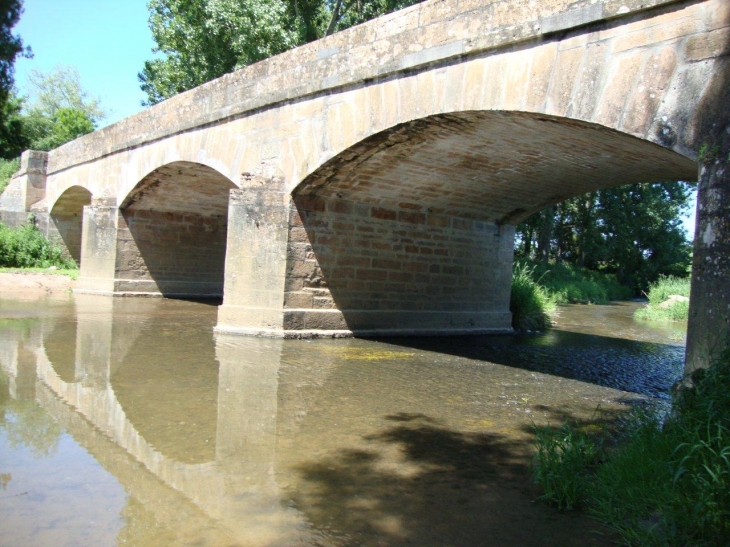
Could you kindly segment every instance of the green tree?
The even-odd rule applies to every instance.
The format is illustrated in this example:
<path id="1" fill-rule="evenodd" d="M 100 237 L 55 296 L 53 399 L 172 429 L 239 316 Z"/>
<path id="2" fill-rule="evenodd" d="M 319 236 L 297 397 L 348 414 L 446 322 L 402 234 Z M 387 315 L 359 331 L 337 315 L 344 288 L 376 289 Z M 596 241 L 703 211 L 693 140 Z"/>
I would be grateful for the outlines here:
<path id="1" fill-rule="evenodd" d="M 153 104 L 239 68 L 288 49 L 296 45 L 296 33 L 287 26 L 287 8 L 280 0 L 150 0 L 148 4 L 150 12 L 149 26 L 156 44 L 155 52 L 163 54 L 163 58 L 147 61 L 139 76 L 142 90 L 148 94 L 147 104 Z"/>
<path id="2" fill-rule="evenodd" d="M 73 67 L 58 66 L 50 72 L 45 73 L 35 70 L 29 74 L 28 83 L 30 97 L 20 97 L 14 90 L 3 105 L 0 127 L 0 192 L 4 189 L 12 175 L 19 166 L 18 158 L 22 151 L 27 149 L 42 150 L 50 150 L 94 130 L 105 115 L 98 98 L 92 96 L 81 86 L 79 72 Z"/>
<path id="3" fill-rule="evenodd" d="M 150 0 L 148 6 L 150 13 L 149 25 L 156 44 L 154 52 L 161 54 L 160 58 L 147 61 L 138 76 L 143 90 L 148 98 L 144 104 L 151 105 L 242 67 L 337 31 L 423 0 L 228 0 Z"/>
<path id="4" fill-rule="evenodd" d="M 17 57 L 21 56 L 32 57 L 31 49 L 23 46 L 22 38 L 12 34 L 12 29 L 18 22 L 22 13 L 22 0 L 0 0 L 0 159 L 7 160 L 16 156 L 25 145 L 23 140 L 21 124 L 18 120 L 20 105 L 13 93 L 14 73 L 14 64 Z"/>
<path id="5" fill-rule="evenodd" d="M 4 103 L 11 91 L 14 81 L 14 65 L 15 61 L 18 56 L 32 56 L 31 49 L 23 46 L 22 39 L 18 36 L 12 34 L 12 29 L 18 22 L 23 11 L 21 0 L 0 0 L 0 100 Z"/>
<path id="6" fill-rule="evenodd" d="M 28 76 L 28 89 L 31 100 L 30 111 L 36 111 L 49 118 L 56 116 L 57 112 L 62 109 L 75 109 L 83 112 L 95 127 L 106 116 L 106 112 L 100 105 L 100 99 L 89 94 L 81 85 L 79 71 L 74 67 L 70 66 L 59 65 L 47 73 L 37 70 L 31 70 Z"/>
<path id="7" fill-rule="evenodd" d="M 625 186 L 597 191 L 571 199 L 531 216 L 517 227 L 516 252 L 518 256 L 564 262 L 594 270 L 615 273 L 621 283 L 630 287 L 637 293 L 647 290 L 649 284 L 663 275 L 686 276 L 690 260 L 691 247 L 685 239 L 680 217 L 688 208 L 692 185 L 682 182 L 662 182 Z"/>
<path id="8" fill-rule="evenodd" d="M 50 150 L 95 130 L 94 124 L 85 111 L 75 108 L 60 108 L 50 117 L 41 116 L 36 112 L 32 112 L 26 119 L 26 123 L 34 129 L 30 130 L 34 135 L 30 148 L 36 150 Z"/>
<path id="9" fill-rule="evenodd" d="M 11 160 L 19 156 L 21 152 L 29 146 L 30 142 L 28 137 L 23 131 L 23 118 L 22 114 L 23 100 L 14 93 L 11 92 L 6 101 L 1 105 L 0 120 L 0 159 L 5 160 Z"/>
<path id="10" fill-rule="evenodd" d="M 93 131 L 105 116 L 105 111 L 100 105 L 100 100 L 90 95 L 81 85 L 78 70 L 72 67 L 59 66 L 46 73 L 34 70 L 29 74 L 28 81 L 30 96 L 30 106 L 24 109 L 24 114 L 21 118 L 22 132 L 28 143 L 28 147 L 37 150 L 50 150 L 78 137 Z"/>

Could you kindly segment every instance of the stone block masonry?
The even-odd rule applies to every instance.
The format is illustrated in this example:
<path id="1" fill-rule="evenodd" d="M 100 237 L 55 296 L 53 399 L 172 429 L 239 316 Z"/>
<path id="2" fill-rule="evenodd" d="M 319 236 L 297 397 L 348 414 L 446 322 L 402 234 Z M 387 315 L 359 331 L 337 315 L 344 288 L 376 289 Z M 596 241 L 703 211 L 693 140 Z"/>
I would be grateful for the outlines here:
<path id="1" fill-rule="evenodd" d="M 143 293 L 154 295 L 197 297 L 222 297 L 223 290 L 227 221 L 226 215 L 206 216 L 191 212 L 168 212 L 128 209 L 121 214 L 118 227 L 117 254 L 117 268 L 115 290 L 122 293 Z"/>
<path id="2" fill-rule="evenodd" d="M 511 276 L 513 228 L 459 217 L 416 210 L 406 204 L 385 206 L 346 201 L 336 197 L 300 196 L 291 210 L 287 259 L 285 298 L 285 330 L 311 331 L 322 330 L 350 331 L 358 335 L 395 334 L 453 334 L 510 331 L 511 315 L 509 311 L 509 280 Z"/>

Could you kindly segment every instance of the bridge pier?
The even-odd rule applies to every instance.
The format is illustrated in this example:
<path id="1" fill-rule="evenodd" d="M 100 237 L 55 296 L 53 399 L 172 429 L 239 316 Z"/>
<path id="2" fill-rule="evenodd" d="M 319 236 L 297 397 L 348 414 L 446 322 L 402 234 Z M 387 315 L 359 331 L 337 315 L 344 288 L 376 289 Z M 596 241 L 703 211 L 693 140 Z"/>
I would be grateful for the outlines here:
<path id="1" fill-rule="evenodd" d="M 445 213 L 422 212 L 395 205 L 389 207 L 307 195 L 294 197 L 272 184 L 231 191 L 224 300 L 219 310 L 217 332 L 292 338 L 364 335 L 432 335 L 506 332 L 511 330 L 509 300 L 513 251 L 514 227 L 452 216 Z"/>
<path id="2" fill-rule="evenodd" d="M 288 223 L 291 198 L 276 180 L 259 179 L 259 184 L 240 190 L 231 190 L 229 200 L 227 241 L 223 305 L 219 309 L 216 332 L 253 335 L 284 336 L 283 294 L 285 286 L 288 236 Z"/>
<path id="3" fill-rule="evenodd" d="M 80 256 L 80 273 L 75 291 L 80 293 L 113 294 L 115 289 L 116 266 L 117 260 L 117 240 L 119 220 L 119 210 L 116 204 L 111 205 L 102 201 L 92 200 L 91 205 L 83 207 L 82 240 Z"/>

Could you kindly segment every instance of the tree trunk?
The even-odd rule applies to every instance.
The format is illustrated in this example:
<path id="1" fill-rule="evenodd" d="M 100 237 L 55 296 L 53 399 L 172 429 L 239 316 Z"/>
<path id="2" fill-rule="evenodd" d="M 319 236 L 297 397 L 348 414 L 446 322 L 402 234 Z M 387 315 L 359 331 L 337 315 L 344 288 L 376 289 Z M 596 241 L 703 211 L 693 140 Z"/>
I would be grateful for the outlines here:
<path id="1" fill-rule="evenodd" d="M 541 220 L 538 241 L 537 256 L 540 261 L 547 263 L 550 255 L 550 248 L 553 236 L 555 209 L 556 207 L 552 206 L 541 213 Z"/>

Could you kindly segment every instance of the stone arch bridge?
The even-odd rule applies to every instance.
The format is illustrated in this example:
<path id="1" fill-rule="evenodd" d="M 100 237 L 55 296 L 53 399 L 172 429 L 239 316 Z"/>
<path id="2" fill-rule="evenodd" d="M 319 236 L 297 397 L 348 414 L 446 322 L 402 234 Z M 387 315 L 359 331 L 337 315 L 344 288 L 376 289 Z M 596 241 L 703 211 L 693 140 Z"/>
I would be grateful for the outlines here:
<path id="1" fill-rule="evenodd" d="M 0 200 L 4 220 L 29 214 L 81 264 L 77 291 L 115 295 L 222 296 L 217 329 L 222 332 L 296 337 L 359 334 L 432 334 L 492 332 L 510 330 L 509 297 L 515 224 L 541 208 L 592 190 L 628 183 L 698 179 L 698 152 L 716 124 L 726 90 L 730 45 L 730 4 L 725 0 L 430 0 L 231 73 L 48 153 L 25 152 L 20 170 Z"/>

